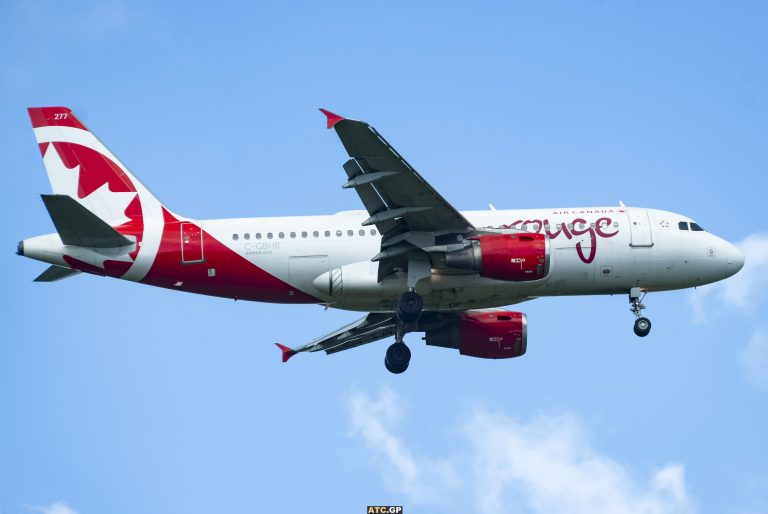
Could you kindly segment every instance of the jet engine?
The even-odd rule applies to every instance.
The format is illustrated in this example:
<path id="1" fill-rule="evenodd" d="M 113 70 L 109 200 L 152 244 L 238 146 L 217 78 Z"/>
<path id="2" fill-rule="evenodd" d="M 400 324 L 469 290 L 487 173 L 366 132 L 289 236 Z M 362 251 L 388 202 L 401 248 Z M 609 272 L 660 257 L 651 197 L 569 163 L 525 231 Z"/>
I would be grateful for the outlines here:
<path id="1" fill-rule="evenodd" d="M 514 312 L 503 310 L 489 310 L 487 311 L 469 311 L 457 317 L 452 318 L 445 323 L 435 328 L 431 328 L 425 331 L 425 340 L 428 345 L 459 349 L 460 354 L 480 358 L 497 359 L 518 357 L 526 353 L 527 339 L 527 319 L 524 313 Z"/>
<path id="2" fill-rule="evenodd" d="M 445 255 L 445 261 L 448 266 L 477 272 L 481 275 L 488 278 L 511 281 L 529 281 L 541 279 L 547 276 L 549 272 L 550 250 L 549 239 L 543 234 L 534 233 L 530 234 L 494 234 L 484 235 L 473 238 L 470 246 L 461 250 L 450 252 Z"/>

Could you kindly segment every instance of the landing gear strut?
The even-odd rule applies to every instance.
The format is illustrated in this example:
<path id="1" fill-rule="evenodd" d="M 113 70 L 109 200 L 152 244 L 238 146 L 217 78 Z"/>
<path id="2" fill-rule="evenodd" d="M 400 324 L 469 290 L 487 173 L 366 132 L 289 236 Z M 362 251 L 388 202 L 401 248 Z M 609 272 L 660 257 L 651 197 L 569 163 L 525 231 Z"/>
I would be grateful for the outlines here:
<path id="1" fill-rule="evenodd" d="M 629 298 L 630 308 L 631 312 L 637 317 L 634 324 L 634 331 L 637 336 L 644 337 L 648 335 L 651 329 L 651 323 L 649 319 L 642 316 L 642 311 L 645 307 L 642 302 L 646 294 L 647 293 L 636 287 L 630 289 Z"/>
<path id="2" fill-rule="evenodd" d="M 410 348 L 402 341 L 406 331 L 405 328 L 406 324 L 416 322 L 420 316 L 423 306 L 423 300 L 421 296 L 413 290 L 403 293 L 399 300 L 396 312 L 396 326 L 395 341 L 387 350 L 385 357 L 385 366 L 387 370 L 395 374 L 399 374 L 404 372 L 408 368 L 411 356 Z"/>

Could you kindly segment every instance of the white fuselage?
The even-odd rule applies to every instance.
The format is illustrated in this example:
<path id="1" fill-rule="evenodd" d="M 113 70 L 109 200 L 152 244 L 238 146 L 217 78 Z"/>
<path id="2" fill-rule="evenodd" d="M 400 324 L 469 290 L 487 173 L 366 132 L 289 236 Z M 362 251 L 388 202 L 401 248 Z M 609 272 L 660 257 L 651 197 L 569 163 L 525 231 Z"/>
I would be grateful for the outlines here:
<path id="1" fill-rule="evenodd" d="M 681 230 L 679 223 L 692 221 L 687 217 L 671 212 L 652 209 L 601 207 L 593 208 L 469 211 L 462 214 L 477 227 L 510 228 L 550 235 L 551 253 L 550 273 L 543 279 L 530 282 L 513 282 L 488 279 L 473 273 L 435 273 L 416 287 L 425 299 L 425 308 L 434 310 L 491 307 L 511 304 L 533 297 L 563 295 L 584 295 L 626 293 L 633 287 L 654 291 L 692 287 L 720 280 L 738 272 L 744 259 L 732 244 L 705 231 Z M 380 237 L 372 227 L 361 227 L 361 222 L 369 215 L 363 211 L 349 211 L 327 216 L 283 217 L 211 220 L 201 222 L 204 230 L 263 270 L 334 307 L 362 311 L 391 310 L 405 287 L 406 273 L 398 273 L 380 282 L 376 281 L 378 264 L 369 260 L 380 250 Z"/>
<path id="2" fill-rule="evenodd" d="M 517 282 L 487 278 L 473 271 L 434 269 L 431 277 L 420 280 L 416 286 L 427 310 L 458 310 L 497 307 L 543 296 L 616 294 L 629 292 L 631 288 L 656 291 L 693 287 L 721 280 L 735 274 L 743 266 L 743 256 L 734 245 L 706 231 L 690 229 L 696 224 L 685 216 L 663 210 L 617 207 L 472 211 L 462 213 L 475 227 L 538 232 L 549 236 L 550 257 L 547 275 L 538 280 Z M 113 276 L 177 290 L 247 300 L 287 303 L 322 303 L 332 307 L 360 311 L 393 311 L 400 295 L 407 289 L 407 272 L 399 271 L 378 282 L 378 263 L 370 260 L 380 251 L 381 237 L 373 227 L 360 225 L 369 215 L 364 211 L 349 211 L 327 216 L 280 217 L 181 221 L 181 237 L 177 225 L 166 225 L 160 250 L 152 258 L 150 273 L 137 279 L 130 274 Z M 91 272 L 99 273 L 115 250 L 65 246 L 57 233 L 25 239 L 21 252 L 25 256 L 67 268 L 74 261 L 95 265 Z M 186 240 L 184 225 L 197 230 L 200 236 L 192 242 Z"/>

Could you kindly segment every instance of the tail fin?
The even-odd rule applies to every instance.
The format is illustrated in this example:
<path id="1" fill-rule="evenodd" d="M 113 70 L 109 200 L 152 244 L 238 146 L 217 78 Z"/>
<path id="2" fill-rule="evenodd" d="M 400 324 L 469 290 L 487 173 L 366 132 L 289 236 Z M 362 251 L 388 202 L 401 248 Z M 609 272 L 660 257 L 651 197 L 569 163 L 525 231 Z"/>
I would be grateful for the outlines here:
<path id="1" fill-rule="evenodd" d="M 141 223 L 141 217 L 150 214 L 162 216 L 160 203 L 81 121 L 67 107 L 39 107 L 27 109 L 29 114 L 53 192 L 60 195 L 69 195 L 91 212 L 112 227 Z"/>
<path id="2" fill-rule="evenodd" d="M 118 246 L 130 253 L 111 258 L 122 266 L 111 274 L 130 280 L 139 281 L 148 273 L 159 250 L 166 214 L 173 216 L 94 134 L 67 107 L 37 107 L 28 111 L 54 195 L 44 199 L 59 234 L 75 246 L 92 245 L 110 248 Z M 125 239 L 130 239 L 135 250 L 122 246 Z M 71 202 L 60 194 L 72 198 Z"/>

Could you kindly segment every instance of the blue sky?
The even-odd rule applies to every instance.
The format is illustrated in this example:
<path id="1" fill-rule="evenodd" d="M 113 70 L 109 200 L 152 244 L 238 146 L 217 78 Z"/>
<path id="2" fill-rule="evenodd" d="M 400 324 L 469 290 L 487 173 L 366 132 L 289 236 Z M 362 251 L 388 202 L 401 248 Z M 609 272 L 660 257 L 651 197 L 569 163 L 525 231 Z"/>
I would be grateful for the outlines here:
<path id="1" fill-rule="evenodd" d="M 4 514 L 276 512 L 362 512 L 368 504 L 404 504 L 410 513 L 496 512 L 768 513 L 768 322 L 763 305 L 768 298 L 768 233 L 762 221 L 768 163 L 767 10 L 763 2 L 384 2 L 215 3 L 7 1 L 0 8 L 0 156 L 2 271 L 0 370 L 0 512 Z M 31 281 L 45 266 L 13 255 L 17 240 L 53 230 L 38 195 L 50 191 L 24 108 L 33 105 L 68 105 L 174 211 L 199 218 L 331 213 L 361 207 L 355 194 L 342 190 L 344 151 L 317 107 L 370 122 L 453 204 L 460 209 L 554 207 L 625 204 L 668 209 L 687 214 L 714 233 L 742 245 L 748 264 L 734 279 L 709 288 L 649 295 L 645 305 L 655 327 L 647 339 L 635 338 L 625 297 L 543 299 L 522 305 L 530 320 L 528 353 L 521 359 L 489 362 L 426 346 L 411 334 L 412 365 L 404 376 L 390 376 L 382 364 L 386 341 L 334 356 L 306 355 L 283 365 L 272 343 L 301 344 L 358 316 L 315 307 L 254 304 L 187 295 L 87 275 L 51 285 Z"/>

